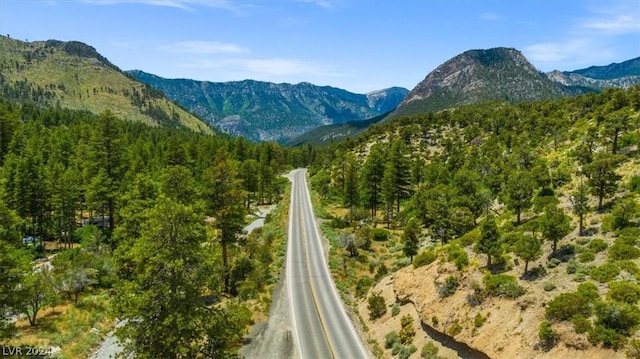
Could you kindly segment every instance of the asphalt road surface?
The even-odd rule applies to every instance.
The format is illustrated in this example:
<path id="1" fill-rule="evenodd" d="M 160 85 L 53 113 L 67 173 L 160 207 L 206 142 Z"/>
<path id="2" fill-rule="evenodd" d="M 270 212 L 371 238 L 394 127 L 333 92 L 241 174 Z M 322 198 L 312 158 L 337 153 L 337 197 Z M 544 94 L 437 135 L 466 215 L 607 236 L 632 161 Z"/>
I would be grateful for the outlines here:
<path id="1" fill-rule="evenodd" d="M 288 289 L 290 301 L 293 331 L 293 335 L 299 359 L 346 358 L 350 359 L 367 358 L 369 357 L 344 309 L 328 270 L 313 212 L 305 176 L 307 169 L 299 169 L 291 173 L 292 187 L 291 204 L 290 208 L 287 268 Z"/>

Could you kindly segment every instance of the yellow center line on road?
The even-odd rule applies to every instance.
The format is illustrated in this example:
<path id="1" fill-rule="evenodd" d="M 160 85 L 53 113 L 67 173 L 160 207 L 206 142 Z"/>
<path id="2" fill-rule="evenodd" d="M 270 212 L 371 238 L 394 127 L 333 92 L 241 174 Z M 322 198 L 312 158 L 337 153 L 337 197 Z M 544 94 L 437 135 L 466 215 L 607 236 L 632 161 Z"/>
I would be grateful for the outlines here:
<path id="1" fill-rule="evenodd" d="M 306 224 L 305 217 L 302 211 L 302 206 L 298 206 L 300 216 L 302 225 L 302 233 L 304 246 L 305 250 L 305 254 L 307 270 L 307 275 L 309 280 L 311 292 L 315 306 L 325 338 L 329 346 L 332 358 L 336 359 L 334 346 L 327 332 L 327 326 L 325 325 L 326 321 L 322 313 L 318 304 L 315 288 L 313 277 L 311 274 L 309 256 L 309 247 L 307 244 L 307 237 Z"/>

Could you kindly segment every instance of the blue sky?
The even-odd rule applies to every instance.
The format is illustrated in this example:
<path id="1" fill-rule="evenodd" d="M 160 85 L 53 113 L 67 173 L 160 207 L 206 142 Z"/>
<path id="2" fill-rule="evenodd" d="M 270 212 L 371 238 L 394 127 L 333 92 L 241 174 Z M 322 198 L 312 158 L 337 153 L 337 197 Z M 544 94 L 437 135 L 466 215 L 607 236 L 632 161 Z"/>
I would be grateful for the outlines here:
<path id="1" fill-rule="evenodd" d="M 640 56 L 640 0 L 303 0 L 0 0 L 0 33 L 17 39 L 32 41 L 52 39 L 81 41 L 89 44 L 123 70 L 139 69 L 168 78 L 188 78 L 218 82 L 251 79 L 274 82 L 298 83 L 303 81 L 342 88 L 359 94 L 396 85 L 411 89 L 441 63 L 466 50 L 504 46 L 517 48 L 541 71 L 570 70 L 628 60 Z"/>

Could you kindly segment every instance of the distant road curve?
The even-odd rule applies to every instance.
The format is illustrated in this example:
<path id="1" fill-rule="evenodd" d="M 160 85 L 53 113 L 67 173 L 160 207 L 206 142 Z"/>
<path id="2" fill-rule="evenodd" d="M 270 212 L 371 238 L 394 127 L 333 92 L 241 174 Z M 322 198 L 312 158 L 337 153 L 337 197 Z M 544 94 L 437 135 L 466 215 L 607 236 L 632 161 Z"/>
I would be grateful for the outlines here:
<path id="1" fill-rule="evenodd" d="M 299 169 L 291 172 L 288 177 L 292 182 L 291 202 L 289 216 L 289 224 L 287 266 L 287 279 L 291 310 L 294 338 L 299 359 L 321 359 L 326 358 L 347 359 L 370 358 L 345 311 L 327 267 L 312 207 L 306 180 L 306 169 Z"/>

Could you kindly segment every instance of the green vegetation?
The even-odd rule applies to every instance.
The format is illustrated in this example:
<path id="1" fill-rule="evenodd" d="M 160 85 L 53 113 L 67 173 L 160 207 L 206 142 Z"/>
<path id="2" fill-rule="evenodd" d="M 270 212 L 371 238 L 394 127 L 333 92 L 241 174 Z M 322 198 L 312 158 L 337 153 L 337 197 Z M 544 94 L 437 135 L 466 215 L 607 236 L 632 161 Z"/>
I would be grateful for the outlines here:
<path id="1" fill-rule="evenodd" d="M 387 311 L 387 307 L 384 298 L 378 293 L 373 293 L 369 296 L 368 303 L 368 307 L 370 314 L 370 318 L 373 320 L 382 317 Z"/>
<path id="2" fill-rule="evenodd" d="M 0 91 L 3 95 L 3 99 L 45 107 L 52 106 L 82 111 L 89 111 L 96 114 L 109 110 L 117 113 L 118 117 L 151 125 L 175 128 L 181 128 L 211 134 L 212 129 L 201 120 L 178 105 L 168 100 L 163 93 L 131 78 L 99 54 L 94 48 L 79 42 L 41 41 L 28 43 L 2 36 L 0 40 L 0 69 L 2 76 L 0 83 Z"/>
<path id="3" fill-rule="evenodd" d="M 290 158 L 302 166 L 308 153 L 298 150 L 284 150 L 272 143 L 250 144 L 242 139 L 223 138 L 176 129 L 153 128 L 143 124 L 123 121 L 108 111 L 98 115 L 61 109 L 40 109 L 34 106 L 0 102 L 0 116 L 3 145 L 0 155 L 0 260 L 3 266 L 0 310 L 25 313 L 26 326 L 2 321 L 0 341 L 15 344 L 59 345 L 68 357 L 86 357 L 101 338 L 85 334 L 95 325 L 108 331 L 115 316 L 129 321 L 118 330 L 118 335 L 141 356 L 198 356 L 205 352 L 213 356 L 226 355 L 236 351 L 253 316 L 268 312 L 264 306 L 284 259 L 283 234 L 286 218 L 277 209 L 272 216 L 280 221 L 248 236 L 241 235 L 245 217 L 256 205 L 274 203 L 281 198 L 286 180 L 278 177 Z M 38 245 L 26 249 L 21 238 L 38 237 Z M 51 266 L 38 264 L 32 260 L 49 256 Z M 253 176 L 239 172 L 238 168 L 254 168 Z M 28 333 L 34 333 L 43 340 L 33 344 Z M 90 319 L 70 317 L 79 312 Z M 54 310 L 61 305 L 70 308 L 63 311 Z M 92 308 L 87 311 L 75 311 L 81 307 Z"/>
<path id="4" fill-rule="evenodd" d="M 465 294 L 469 306 L 494 301 L 493 297 L 520 298 L 528 286 L 539 287 L 559 297 L 547 302 L 549 320 L 571 320 L 576 330 L 586 334 L 602 332 L 592 308 L 602 300 L 589 281 L 600 282 L 606 288 L 616 280 L 635 280 L 639 274 L 637 240 L 639 233 L 631 232 L 638 222 L 637 195 L 631 191 L 638 157 L 639 101 L 640 86 L 625 90 L 613 90 L 567 99 L 514 104 L 492 102 L 460 107 L 437 113 L 422 113 L 390 120 L 370 128 L 357 138 L 329 146 L 312 166 L 311 174 L 322 179 L 318 192 L 323 194 L 321 205 L 333 216 L 345 219 L 344 229 L 336 228 L 338 232 L 360 227 L 373 228 L 383 226 L 390 235 L 383 240 L 371 240 L 369 249 L 359 251 L 355 269 L 348 267 L 345 278 L 358 278 L 384 264 L 392 272 L 412 263 L 402 256 L 413 257 L 413 268 L 423 273 L 436 269 L 445 274 L 436 285 L 438 294 L 443 296 L 458 295 L 453 279 L 458 278 L 458 288 L 469 288 Z M 394 166 L 399 158 L 407 162 L 406 191 L 411 195 L 398 198 L 394 191 Z M 567 273 L 567 280 L 580 283 L 576 293 L 566 293 L 564 278 Z M 612 116 L 627 116 L 617 130 L 610 130 Z M 482 286 L 467 280 L 483 270 Z M 624 298 L 614 289 L 609 300 L 625 302 Z M 420 232 L 420 246 L 413 250 L 413 237 Z M 349 292 L 354 290 L 356 280 L 350 279 L 346 286 Z M 335 258 L 347 258 L 348 252 L 335 251 Z M 449 323 L 445 331 L 458 328 Z M 415 228 L 414 219 L 419 221 L 419 232 Z M 539 280 L 553 274 L 555 279 Z"/>

